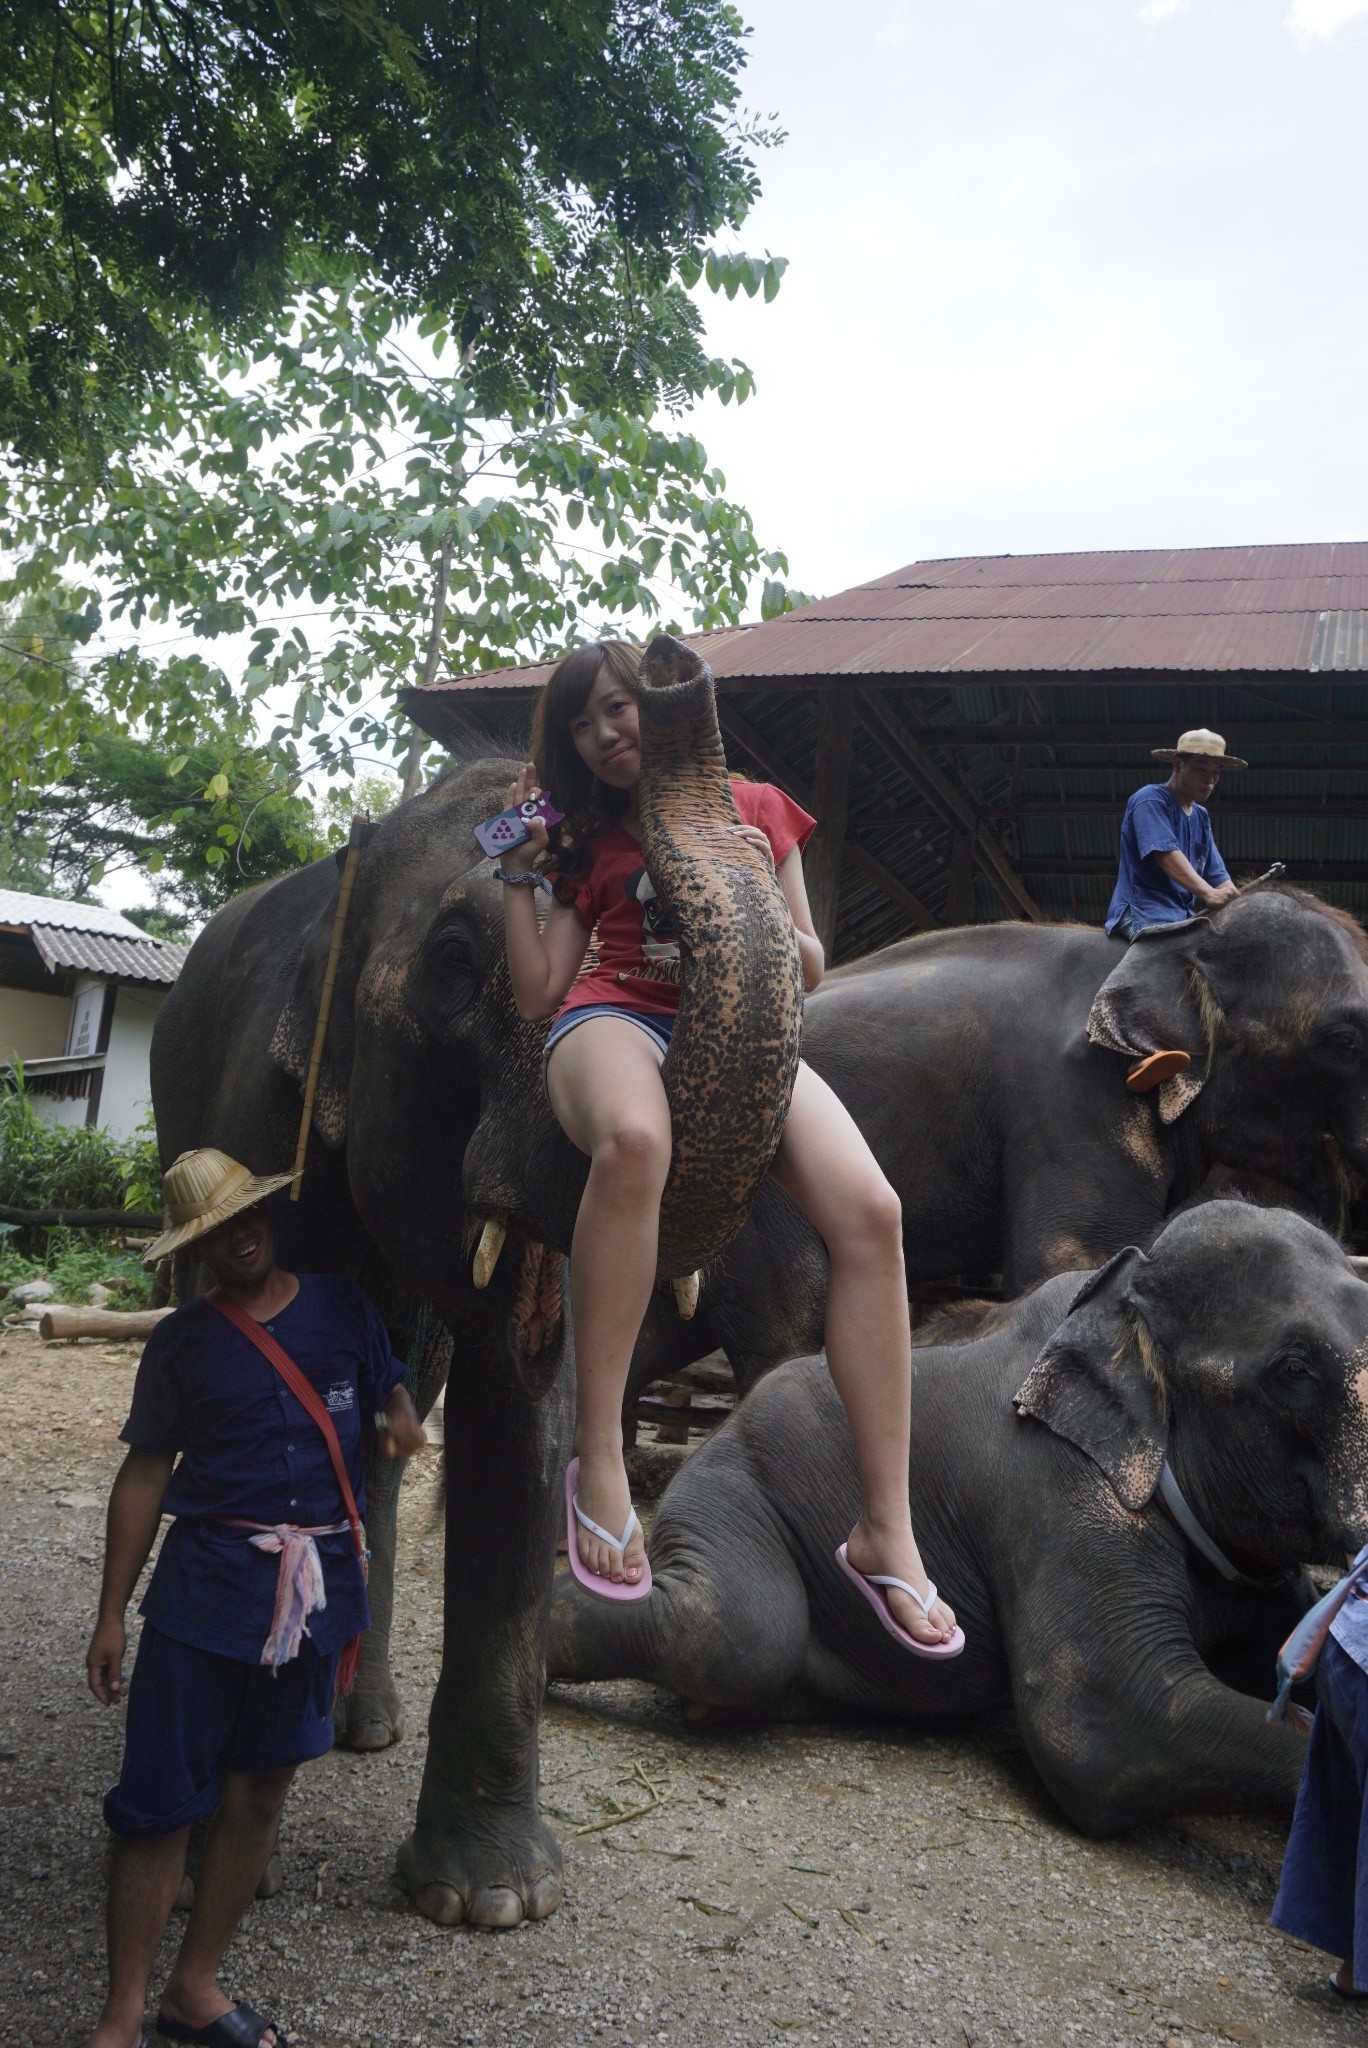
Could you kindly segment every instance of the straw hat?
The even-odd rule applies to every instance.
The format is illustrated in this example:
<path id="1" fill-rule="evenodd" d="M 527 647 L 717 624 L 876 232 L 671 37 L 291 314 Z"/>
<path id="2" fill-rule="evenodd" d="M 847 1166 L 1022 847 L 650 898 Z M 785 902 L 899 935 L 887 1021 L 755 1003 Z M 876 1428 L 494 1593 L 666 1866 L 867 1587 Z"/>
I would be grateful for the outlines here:
<path id="1" fill-rule="evenodd" d="M 1175 748 L 1152 749 L 1153 758 L 1171 761 L 1181 754 L 1210 759 L 1226 769 L 1243 769 L 1249 765 L 1244 759 L 1226 754 L 1225 738 L 1210 729 L 1198 728 L 1183 732 Z"/>
<path id="2" fill-rule="evenodd" d="M 144 1254 L 142 1264 L 150 1268 L 162 1258 L 212 1231 L 220 1224 L 300 1177 L 295 1171 L 259 1177 L 218 1149 L 206 1148 L 181 1153 L 162 1178 L 166 1228 Z"/>

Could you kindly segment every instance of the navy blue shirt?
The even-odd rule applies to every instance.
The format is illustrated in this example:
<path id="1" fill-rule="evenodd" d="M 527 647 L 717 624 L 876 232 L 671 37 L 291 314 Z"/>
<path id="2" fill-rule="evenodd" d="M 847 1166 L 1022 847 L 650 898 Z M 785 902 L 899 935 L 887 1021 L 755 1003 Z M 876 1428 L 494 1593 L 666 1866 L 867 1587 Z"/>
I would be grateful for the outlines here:
<path id="1" fill-rule="evenodd" d="M 1135 929 L 1191 918 L 1198 906 L 1191 892 L 1175 883 L 1153 857 L 1158 853 L 1180 851 L 1198 875 L 1213 886 L 1230 879 L 1214 840 L 1208 811 L 1195 801 L 1186 812 L 1166 784 L 1152 784 L 1134 793 L 1128 801 L 1121 830 L 1119 872 L 1104 926 L 1109 933 L 1129 909 Z"/>
<path id="2" fill-rule="evenodd" d="M 249 1531 L 223 1526 L 230 1517 L 266 1524 L 329 1525 L 346 1520 L 346 1511 L 323 1435 L 262 1353 L 203 1297 L 187 1304 L 156 1327 L 143 1353 L 122 1438 L 131 1447 L 179 1456 L 163 1500 L 163 1512 L 174 1517 L 140 1611 L 164 1633 L 190 1645 L 243 1661 L 257 1662 L 271 1626 L 279 1559 L 254 1547 Z M 332 1276 L 300 1275 L 297 1296 L 264 1326 L 316 1388 L 333 1421 L 360 1513 L 365 1511 L 362 1423 L 383 1407 L 405 1374 L 374 1306 L 356 1282 Z M 323 1569 L 327 1606 L 309 1619 L 310 1638 L 326 1655 L 369 1625 L 369 1607 L 351 1533 L 316 1538 Z"/>

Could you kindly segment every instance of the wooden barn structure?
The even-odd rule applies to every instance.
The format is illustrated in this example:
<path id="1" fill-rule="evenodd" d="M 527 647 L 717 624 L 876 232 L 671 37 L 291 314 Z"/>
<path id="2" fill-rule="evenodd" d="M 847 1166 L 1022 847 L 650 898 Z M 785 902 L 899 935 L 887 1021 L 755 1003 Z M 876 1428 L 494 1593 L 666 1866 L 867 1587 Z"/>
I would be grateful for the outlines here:
<path id="1" fill-rule="evenodd" d="M 817 926 L 835 960 L 854 957 L 919 929 L 1007 918 L 1101 922 L 1114 880 L 1119 822 L 1129 793 L 1168 771 L 1150 755 L 1193 725 L 1212 726 L 1251 767 L 1225 776 L 1211 806 L 1218 842 L 1237 881 L 1283 860 L 1291 878 L 1368 917 L 1368 542 L 963 558 L 920 562 L 767 623 L 688 637 L 714 668 L 723 733 L 733 770 L 779 783 L 820 818 L 806 863 Z M 551 664 L 439 680 L 406 695 L 415 723 L 458 756 L 525 742 L 531 701 Z"/>

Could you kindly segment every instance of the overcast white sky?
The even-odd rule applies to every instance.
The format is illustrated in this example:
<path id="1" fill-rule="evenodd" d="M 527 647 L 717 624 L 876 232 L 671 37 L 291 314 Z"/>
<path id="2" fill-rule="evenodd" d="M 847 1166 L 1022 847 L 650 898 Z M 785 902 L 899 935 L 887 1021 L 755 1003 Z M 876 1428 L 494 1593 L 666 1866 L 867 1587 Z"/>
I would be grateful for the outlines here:
<path id="1" fill-rule="evenodd" d="M 965 553 L 1364 538 L 1368 442 L 1363 391 L 1368 298 L 1362 215 L 1368 203 L 1368 0 L 848 0 L 741 0 L 753 29 L 746 101 L 781 118 L 790 139 L 763 162 L 765 194 L 739 240 L 792 261 L 776 303 L 704 299 L 713 346 L 751 362 L 760 390 L 741 410 L 708 407 L 699 430 L 767 542 L 787 547 L 797 584 L 827 594 L 916 559 Z"/>

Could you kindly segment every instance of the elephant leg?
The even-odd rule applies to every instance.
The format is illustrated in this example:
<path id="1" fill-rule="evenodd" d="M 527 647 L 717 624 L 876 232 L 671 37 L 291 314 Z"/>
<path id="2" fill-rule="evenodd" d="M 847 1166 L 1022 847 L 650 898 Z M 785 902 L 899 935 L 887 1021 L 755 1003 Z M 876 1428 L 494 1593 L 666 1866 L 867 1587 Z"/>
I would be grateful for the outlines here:
<path id="1" fill-rule="evenodd" d="M 457 1349 L 449 1383 L 446 1437 L 446 1582 L 442 1665 L 429 1716 L 429 1745 L 414 1829 L 399 1851 L 398 1874 L 421 1912 L 438 1923 L 507 1927 L 549 1915 L 561 1901 L 561 1850 L 539 1813 L 538 1721 L 544 1681 L 546 1628 L 560 1519 L 560 1487 L 569 1434 L 569 1373 L 563 1370 L 540 1401 L 527 1394 L 507 1354 L 492 1344 L 486 1348 Z"/>
<path id="2" fill-rule="evenodd" d="M 1098 1630 L 1077 1610 L 1042 1645 L 1038 1658 L 1011 1656 L 1018 1718 L 1028 1751 L 1049 1789 L 1078 1828 L 1097 1837 L 1192 1813 L 1260 1814 L 1286 1822 L 1292 1812 L 1305 1754 L 1305 1739 L 1289 1722 L 1268 1723 L 1266 1703 L 1228 1688 L 1204 1666 L 1178 1624 L 1162 1636 L 1141 1628 Z"/>
<path id="3" fill-rule="evenodd" d="M 372 1623 L 363 1640 L 359 1666 L 352 1691 L 335 1702 L 333 1718 L 336 1745 L 363 1752 L 379 1751 L 401 1740 L 405 1731 L 404 1708 L 390 1671 L 390 1643 L 394 1608 L 398 1501 L 406 1465 L 372 1450 L 367 1467 L 367 1540 L 370 1551 L 368 1594 Z M 427 1416 L 445 1381 L 451 1358 L 451 1334 L 437 1317 L 421 1319 L 405 1383 L 420 1417 Z"/>

